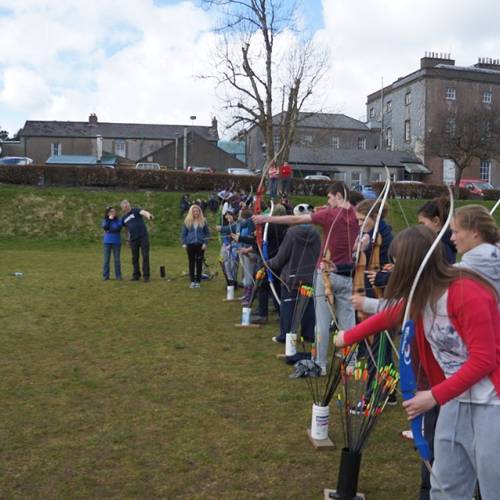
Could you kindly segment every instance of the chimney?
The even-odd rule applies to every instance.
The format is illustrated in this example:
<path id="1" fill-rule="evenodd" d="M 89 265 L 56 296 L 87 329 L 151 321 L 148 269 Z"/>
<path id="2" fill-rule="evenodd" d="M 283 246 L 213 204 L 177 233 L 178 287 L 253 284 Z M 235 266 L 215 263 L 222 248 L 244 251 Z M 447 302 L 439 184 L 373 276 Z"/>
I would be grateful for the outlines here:
<path id="1" fill-rule="evenodd" d="M 91 113 L 89 116 L 89 124 L 92 125 L 97 125 L 98 121 L 97 115 L 95 113 Z"/>
<path id="2" fill-rule="evenodd" d="M 97 161 L 101 161 L 103 152 L 103 139 L 101 135 L 97 135 L 96 138 L 96 153 Z"/>
<path id="3" fill-rule="evenodd" d="M 211 129 L 213 130 L 214 134 L 214 135 L 218 135 L 218 123 L 216 118 L 215 115 L 212 119 Z"/>
<path id="4" fill-rule="evenodd" d="M 421 69 L 426 68 L 431 68 L 437 66 L 438 64 L 455 65 L 455 60 L 451 59 L 451 54 L 447 53 L 425 52 L 424 57 L 420 59 Z"/>
<path id="5" fill-rule="evenodd" d="M 478 57 L 478 61 L 473 67 L 477 68 L 490 69 L 500 71 L 500 60 L 498 59 L 488 58 L 482 57 Z"/>

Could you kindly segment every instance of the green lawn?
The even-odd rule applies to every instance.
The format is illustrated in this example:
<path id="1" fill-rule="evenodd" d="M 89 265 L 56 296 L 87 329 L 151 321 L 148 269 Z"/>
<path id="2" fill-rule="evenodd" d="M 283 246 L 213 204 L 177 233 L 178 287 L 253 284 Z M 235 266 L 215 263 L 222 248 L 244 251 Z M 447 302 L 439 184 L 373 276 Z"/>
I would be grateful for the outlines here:
<path id="1" fill-rule="evenodd" d="M 305 435 L 312 411 L 304 381 L 287 379 L 291 369 L 274 356 L 282 349 L 269 339 L 278 331 L 275 319 L 265 328 L 248 330 L 235 328 L 242 312 L 236 303 L 224 303 L 225 284 L 221 276 L 193 291 L 181 273 L 186 269 L 186 257 L 176 243 L 180 220 L 177 214 L 178 193 L 115 193 L 7 187 L 0 189 L 0 220 L 3 234 L 0 243 L 0 498 L 297 498 L 321 498 L 323 487 L 335 487 L 340 450 L 316 452 Z M 101 281 L 101 247 L 98 226 L 102 208 L 125 197 L 157 214 L 152 237 L 152 283 Z M 410 443 L 400 439 L 399 432 L 408 427 L 401 406 L 385 411 L 363 456 L 359 489 L 372 499 L 416 498 L 419 479 L 419 460 Z M 122 261 L 125 277 L 131 277 L 130 252 L 123 246 Z M 330 428 L 337 445 L 342 444 L 336 412 Z M 166 265 L 171 281 L 159 280 L 159 265 Z M 216 243 L 209 252 L 209 260 L 216 269 Z M 399 228 L 403 223 L 395 210 L 393 223 Z M 24 277 L 9 276 L 14 271 L 23 271 Z M 405 202 L 407 212 L 418 202 Z"/>

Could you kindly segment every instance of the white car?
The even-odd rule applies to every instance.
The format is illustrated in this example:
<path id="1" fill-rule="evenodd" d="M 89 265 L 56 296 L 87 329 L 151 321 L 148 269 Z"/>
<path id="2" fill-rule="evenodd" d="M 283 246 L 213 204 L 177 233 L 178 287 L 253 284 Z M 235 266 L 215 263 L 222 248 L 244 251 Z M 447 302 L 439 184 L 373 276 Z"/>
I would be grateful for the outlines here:
<path id="1" fill-rule="evenodd" d="M 25 157 L 2 157 L 4 158 L 0 158 L 0 164 L 7 165 L 29 165 L 33 164 L 33 160 L 31 158 Z"/>
<path id="2" fill-rule="evenodd" d="M 136 169 L 149 170 L 160 170 L 160 166 L 158 163 L 144 162 L 138 162 L 135 167 Z"/>
<path id="3" fill-rule="evenodd" d="M 308 175 L 304 177 L 304 180 L 321 181 L 331 181 L 330 177 L 329 177 L 325 175 Z"/>
<path id="4" fill-rule="evenodd" d="M 229 168 L 225 170 L 225 173 L 232 175 L 252 176 L 257 175 L 252 171 L 248 169 L 242 168 Z"/>

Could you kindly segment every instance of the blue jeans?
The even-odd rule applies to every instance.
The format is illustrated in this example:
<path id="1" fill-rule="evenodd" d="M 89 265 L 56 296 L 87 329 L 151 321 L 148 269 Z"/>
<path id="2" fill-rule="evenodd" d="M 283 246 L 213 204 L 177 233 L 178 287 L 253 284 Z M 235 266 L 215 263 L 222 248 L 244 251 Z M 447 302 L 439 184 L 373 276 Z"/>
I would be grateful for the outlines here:
<path id="1" fill-rule="evenodd" d="M 116 279 L 121 279 L 121 269 L 120 256 L 121 244 L 104 244 L 104 251 L 103 274 L 103 279 L 109 279 L 110 271 L 110 258 L 112 252 L 113 254 L 114 266 Z"/>
<path id="2" fill-rule="evenodd" d="M 315 271 L 315 289 L 316 341 L 317 357 L 316 361 L 318 365 L 326 368 L 328 361 L 328 354 L 330 343 L 330 326 L 332 318 L 325 296 L 325 289 L 321 272 Z M 352 294 L 352 278 L 334 273 L 330 273 L 329 277 L 332 287 L 334 298 L 334 311 L 336 315 L 339 329 L 343 330 L 347 330 L 355 326 L 355 315 L 353 307 L 350 301 Z"/>

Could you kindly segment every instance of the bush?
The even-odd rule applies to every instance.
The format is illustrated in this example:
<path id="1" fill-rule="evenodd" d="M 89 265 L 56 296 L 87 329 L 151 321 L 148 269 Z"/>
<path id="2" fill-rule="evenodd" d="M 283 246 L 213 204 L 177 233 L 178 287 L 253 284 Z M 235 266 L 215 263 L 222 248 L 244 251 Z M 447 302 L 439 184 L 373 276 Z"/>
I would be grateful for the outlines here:
<path id="1" fill-rule="evenodd" d="M 193 192 L 204 191 L 219 191 L 229 187 L 233 190 L 243 189 L 248 192 L 253 188 L 255 193 L 261 180 L 261 176 L 241 176 L 218 173 L 212 174 L 187 172 L 179 170 L 138 170 L 131 168 L 113 168 L 81 166 L 11 165 L 0 165 L 0 182 L 6 183 L 26 185 L 80 187 L 97 187 L 127 189 L 140 189 Z M 298 179 L 293 179 L 293 190 L 294 194 L 317 195 L 325 195 L 330 183 L 323 181 L 306 181 Z"/>
<path id="2" fill-rule="evenodd" d="M 394 198 L 396 195 L 398 198 L 409 199 L 432 199 L 444 195 L 448 195 L 448 190 L 446 185 L 441 184 L 437 185 L 433 184 L 409 183 L 401 183 L 395 182 L 391 184 L 391 189 L 389 197 Z M 470 191 L 464 188 L 460 188 L 460 199 L 465 200 L 471 198 L 471 194 Z M 372 184 L 374 190 L 378 195 L 383 188 L 385 182 L 377 182 Z"/>

